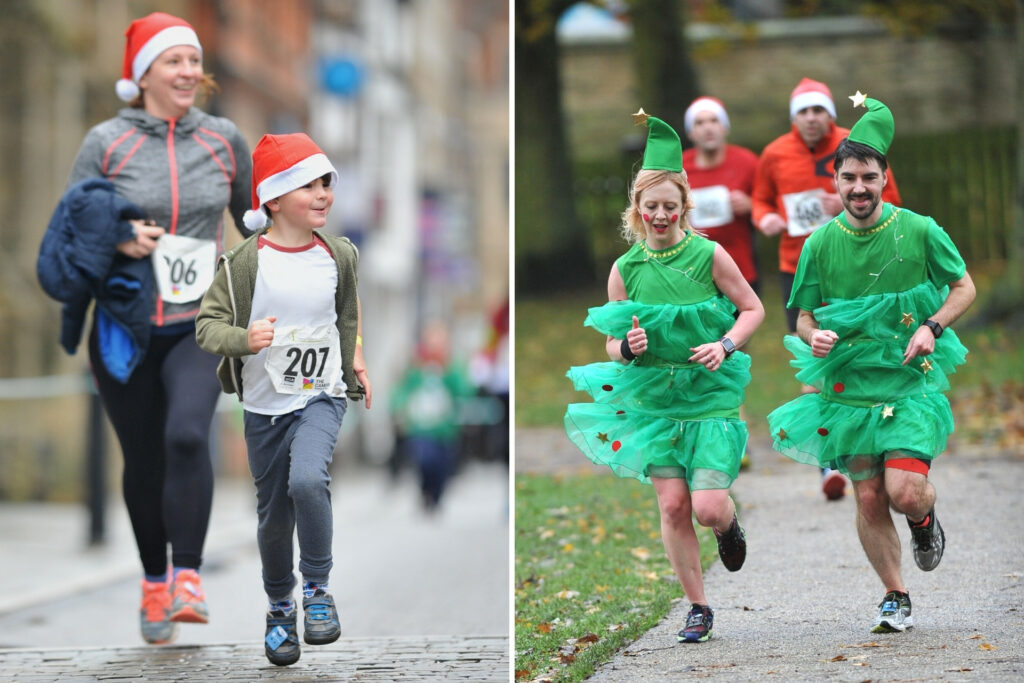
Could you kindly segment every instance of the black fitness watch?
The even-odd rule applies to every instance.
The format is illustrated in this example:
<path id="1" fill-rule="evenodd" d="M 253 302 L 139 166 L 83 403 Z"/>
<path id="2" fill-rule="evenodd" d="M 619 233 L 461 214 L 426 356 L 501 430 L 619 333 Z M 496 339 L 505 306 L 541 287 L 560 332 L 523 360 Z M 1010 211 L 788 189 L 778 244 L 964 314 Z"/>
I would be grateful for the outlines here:
<path id="1" fill-rule="evenodd" d="M 943 331 L 943 327 L 935 321 L 930 319 L 926 319 L 921 325 L 929 327 L 933 334 L 936 339 L 940 337 Z"/>
<path id="2" fill-rule="evenodd" d="M 725 351 L 727 357 L 731 355 L 736 349 L 735 344 L 727 337 L 723 336 L 719 341 L 722 345 Z"/>

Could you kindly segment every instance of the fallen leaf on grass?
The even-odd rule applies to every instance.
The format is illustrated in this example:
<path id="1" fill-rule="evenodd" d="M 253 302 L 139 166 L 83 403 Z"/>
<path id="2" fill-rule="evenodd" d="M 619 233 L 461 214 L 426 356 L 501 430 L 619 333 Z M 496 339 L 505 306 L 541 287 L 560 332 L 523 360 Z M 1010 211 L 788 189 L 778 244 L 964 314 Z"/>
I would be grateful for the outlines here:
<path id="1" fill-rule="evenodd" d="M 643 547 L 637 547 L 630 550 L 631 555 L 642 561 L 647 561 L 650 557 L 650 552 L 647 548 Z"/>
<path id="2" fill-rule="evenodd" d="M 607 627 L 608 630 L 613 632 L 621 630 L 627 625 L 619 622 L 619 624 L 612 624 Z"/>
<path id="3" fill-rule="evenodd" d="M 545 622 L 537 625 L 537 630 L 541 633 L 550 633 L 552 629 L 551 624 Z"/>
<path id="4" fill-rule="evenodd" d="M 563 590 L 555 594 L 555 597 L 565 599 L 572 599 L 577 597 L 581 594 L 577 591 L 571 590 Z"/>

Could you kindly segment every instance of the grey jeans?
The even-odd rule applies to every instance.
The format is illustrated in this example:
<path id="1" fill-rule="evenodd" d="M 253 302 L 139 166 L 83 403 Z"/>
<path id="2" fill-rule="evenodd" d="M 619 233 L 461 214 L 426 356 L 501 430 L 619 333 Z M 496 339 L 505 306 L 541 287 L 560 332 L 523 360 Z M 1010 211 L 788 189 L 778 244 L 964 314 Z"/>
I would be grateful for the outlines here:
<path id="1" fill-rule="evenodd" d="M 257 538 L 263 571 L 264 587 L 270 601 L 288 598 L 296 584 L 293 568 L 293 534 L 297 530 L 299 546 L 299 568 L 304 580 L 319 583 L 327 582 L 332 566 L 333 515 L 331 505 L 329 467 L 347 405 L 346 398 L 333 398 L 321 393 L 300 410 L 285 415 L 273 416 L 244 412 L 244 427 L 249 466 L 256 487 L 258 520 Z"/>

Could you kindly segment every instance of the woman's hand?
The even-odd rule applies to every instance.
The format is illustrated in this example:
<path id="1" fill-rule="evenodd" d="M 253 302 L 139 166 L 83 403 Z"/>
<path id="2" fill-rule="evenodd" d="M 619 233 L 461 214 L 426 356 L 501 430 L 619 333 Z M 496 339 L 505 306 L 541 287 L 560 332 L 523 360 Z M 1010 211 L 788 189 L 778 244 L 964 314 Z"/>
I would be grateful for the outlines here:
<path id="1" fill-rule="evenodd" d="M 716 341 L 689 348 L 693 354 L 687 360 L 704 365 L 707 370 L 711 371 L 715 371 L 720 367 L 726 356 L 725 349 L 721 342 Z"/>
<path id="2" fill-rule="evenodd" d="M 119 243 L 116 248 L 120 252 L 132 258 L 139 259 L 149 256 L 156 247 L 157 241 L 165 232 L 164 228 L 154 225 L 150 222 L 139 220 L 131 220 L 134 234 L 133 239 Z"/>
<path id="3" fill-rule="evenodd" d="M 646 331 L 641 327 L 637 316 L 632 316 L 632 329 L 627 332 L 626 341 L 629 349 L 635 357 L 640 355 L 646 351 L 648 346 Z"/>

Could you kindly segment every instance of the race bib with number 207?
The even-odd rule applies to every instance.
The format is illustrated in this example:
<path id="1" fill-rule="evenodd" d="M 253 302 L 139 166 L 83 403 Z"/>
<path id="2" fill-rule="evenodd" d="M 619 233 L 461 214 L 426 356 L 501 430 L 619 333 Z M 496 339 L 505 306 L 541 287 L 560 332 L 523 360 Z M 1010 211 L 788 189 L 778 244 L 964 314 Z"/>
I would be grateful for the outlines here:
<path id="1" fill-rule="evenodd" d="M 276 391 L 287 394 L 301 394 L 325 392 L 332 395 L 341 367 L 340 346 L 337 328 L 331 324 L 312 328 L 292 326 L 275 329 L 274 339 L 268 350 L 265 362 L 265 368 Z"/>

